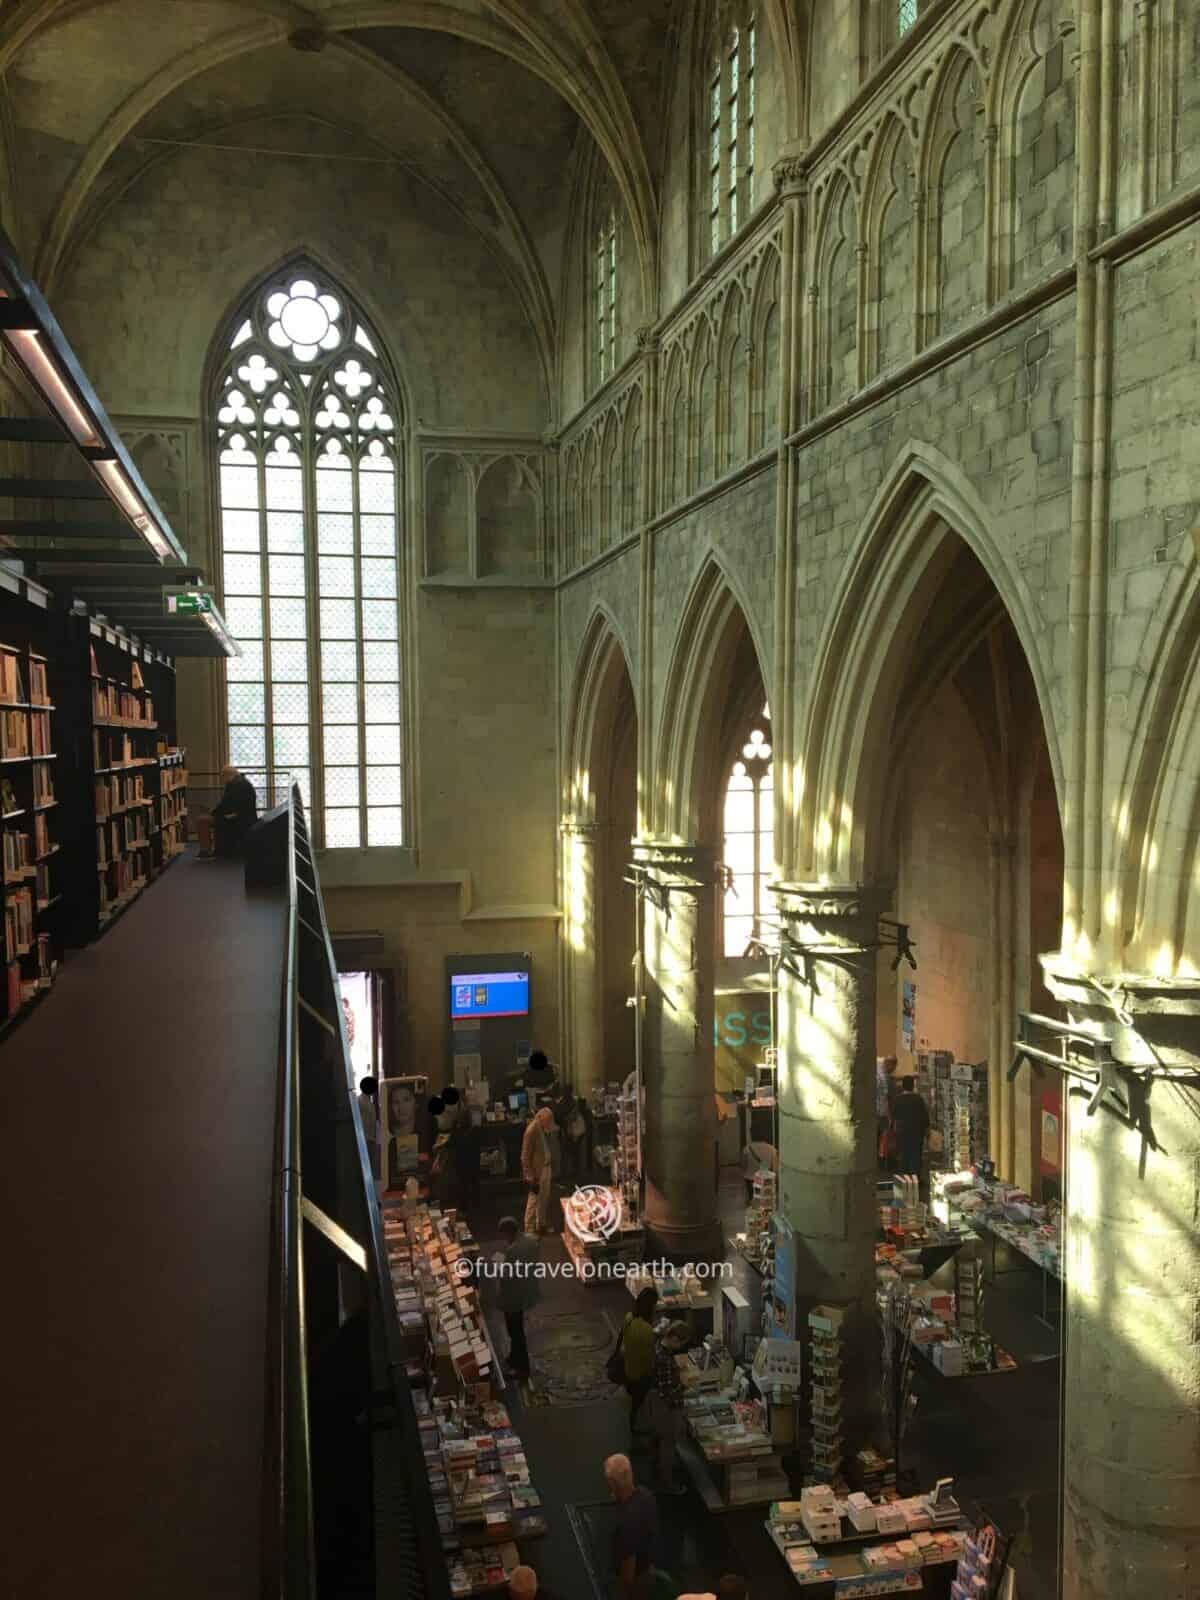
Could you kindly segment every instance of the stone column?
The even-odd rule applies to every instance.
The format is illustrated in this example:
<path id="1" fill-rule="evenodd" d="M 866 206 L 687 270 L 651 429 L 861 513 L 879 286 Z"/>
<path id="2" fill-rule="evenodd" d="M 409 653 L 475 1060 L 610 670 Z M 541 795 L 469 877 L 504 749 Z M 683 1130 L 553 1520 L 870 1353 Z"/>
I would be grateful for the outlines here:
<path id="1" fill-rule="evenodd" d="M 875 1056 L 878 896 L 864 888 L 776 884 L 773 890 L 788 940 L 809 954 L 790 956 L 779 972 L 778 1015 L 781 1209 L 795 1230 L 797 1325 L 801 1329 L 808 1310 L 821 1301 L 858 1306 L 846 1329 L 851 1367 L 846 1388 L 861 1415 L 872 1413 L 880 1380 L 871 1358 L 876 1347 L 874 1242 L 876 1234 L 877 1128 L 875 1109 Z"/>
<path id="2" fill-rule="evenodd" d="M 1102 980 L 1116 1005 L 1059 957 L 1044 958 L 1047 985 L 1075 1022 L 1109 1040 L 1116 1060 L 1156 1076 L 1133 1078 L 1135 1126 L 1106 1102 L 1089 1117 L 1083 1086 L 1066 1094 L 1066 1287 L 1063 1570 L 1065 1600 L 1193 1600 L 1200 1568 L 1200 1118 L 1200 981 L 1110 975 Z"/>
<path id="3" fill-rule="evenodd" d="M 674 1256 L 716 1258 L 723 1249 L 715 1193 L 716 1131 L 713 1052 L 714 936 L 714 897 L 712 853 L 702 847 L 636 843 L 634 861 L 645 873 L 643 948 L 644 956 L 643 1075 L 646 1097 L 644 1156 L 646 1225 L 653 1247 Z"/>
<path id="4" fill-rule="evenodd" d="M 597 876 L 599 830 L 596 825 L 567 819 L 560 826 L 562 840 L 564 925 L 567 1022 L 567 1063 L 572 1083 L 583 1093 L 605 1079 L 601 1004 L 602 988 L 599 976 L 602 946 L 601 921 Z"/>

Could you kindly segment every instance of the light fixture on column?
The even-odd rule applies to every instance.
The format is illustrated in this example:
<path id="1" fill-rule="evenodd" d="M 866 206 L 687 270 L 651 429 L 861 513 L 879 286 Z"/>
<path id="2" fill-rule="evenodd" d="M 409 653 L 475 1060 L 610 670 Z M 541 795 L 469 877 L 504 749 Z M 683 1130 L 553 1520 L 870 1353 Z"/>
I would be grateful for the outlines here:
<path id="1" fill-rule="evenodd" d="M 37 285 L 27 275 L 7 234 L 0 228 L 0 341 L 31 383 L 113 501 L 159 561 L 186 558 L 164 514 L 151 495 Z"/>

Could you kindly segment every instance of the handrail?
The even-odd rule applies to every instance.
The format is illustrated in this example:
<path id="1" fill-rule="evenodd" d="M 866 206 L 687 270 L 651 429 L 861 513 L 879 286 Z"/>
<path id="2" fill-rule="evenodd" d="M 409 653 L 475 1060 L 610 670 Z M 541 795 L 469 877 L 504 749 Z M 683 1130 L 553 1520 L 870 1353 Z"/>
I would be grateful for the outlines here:
<path id="1" fill-rule="evenodd" d="M 298 1103 L 299 1023 L 297 971 L 298 909 L 296 874 L 296 806 L 289 803 L 286 863 L 287 915 L 282 993 L 269 1302 L 268 1405 L 266 1447 L 263 1594 L 270 1600 L 316 1600 L 311 1461 L 307 1405 L 307 1353 L 303 1311 L 303 1273 Z"/>
<path id="2" fill-rule="evenodd" d="M 313 1359 L 338 1362 L 339 1378 L 361 1393 L 368 1426 L 338 1437 L 371 1456 L 356 1463 L 374 1485 L 373 1548 L 366 1554 L 375 1572 L 376 1592 L 397 1600 L 449 1600 L 449 1580 L 411 1396 L 367 1143 L 359 1114 L 330 935 L 299 789 L 292 783 L 287 810 L 287 924 L 281 1019 L 269 1312 L 267 1442 L 264 1479 L 264 1600 L 314 1600 L 337 1589 L 337 1573 L 327 1572 L 328 1529 L 335 1519 L 314 1487 L 315 1472 L 328 1498 L 330 1482 L 354 1464 L 334 1457 L 326 1435 L 313 1436 L 309 1401 Z M 367 1338 L 339 1349 L 339 1335 L 365 1310 Z M 323 1224 L 306 1264 L 305 1214 Z M 353 1242 L 353 1261 L 341 1256 L 331 1267 L 332 1238 Z"/>

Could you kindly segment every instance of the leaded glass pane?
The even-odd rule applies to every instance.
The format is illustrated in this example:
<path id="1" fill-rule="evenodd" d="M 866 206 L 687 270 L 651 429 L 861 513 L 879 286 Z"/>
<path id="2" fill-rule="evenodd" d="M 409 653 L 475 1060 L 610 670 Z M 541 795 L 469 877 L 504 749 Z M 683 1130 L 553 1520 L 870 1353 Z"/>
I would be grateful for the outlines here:
<path id="1" fill-rule="evenodd" d="M 311 782 L 309 769 L 294 769 L 290 775 L 298 784 L 306 811 L 311 815 Z"/>
<path id="2" fill-rule="evenodd" d="M 360 797 L 360 773 L 357 765 L 337 767 L 327 765 L 325 771 L 325 799 L 330 806 L 358 806 Z"/>
<path id="3" fill-rule="evenodd" d="M 308 674 L 308 654 L 306 646 L 300 642 L 273 640 L 271 650 L 271 670 L 273 679 L 282 682 L 305 682 Z"/>
<path id="4" fill-rule="evenodd" d="M 914 25 L 918 14 L 918 5 L 917 0 L 898 0 L 898 33 L 902 35 Z"/>
<path id="5" fill-rule="evenodd" d="M 398 723 L 400 719 L 399 684 L 384 684 L 372 683 L 365 693 L 365 718 L 368 723 L 375 722 Z"/>
<path id="6" fill-rule="evenodd" d="M 258 596 L 261 592 L 261 564 L 258 555 L 235 555 L 226 553 L 223 562 L 224 591 L 226 595 Z"/>
<path id="7" fill-rule="evenodd" d="M 302 554 L 304 547 L 304 521 L 302 513 L 291 511 L 272 511 L 267 513 L 267 547 L 270 552 Z"/>
<path id="8" fill-rule="evenodd" d="M 354 516 L 332 512 L 321 512 L 317 518 L 318 536 L 318 549 L 323 554 L 352 554 L 354 547 Z"/>
<path id="9" fill-rule="evenodd" d="M 309 758 L 309 734 L 307 726 L 276 726 L 273 737 L 274 749 L 274 756 L 276 767 L 286 770 L 295 765 L 306 765 Z"/>
<path id="10" fill-rule="evenodd" d="M 258 599 L 236 597 L 227 599 L 225 605 L 225 616 L 228 627 L 235 639 L 262 637 L 262 604 Z"/>
<path id="11" fill-rule="evenodd" d="M 328 597 L 354 597 L 355 592 L 354 577 L 354 561 L 349 557 L 332 557 L 322 555 L 319 560 L 319 592 L 323 601 Z"/>
<path id="12" fill-rule="evenodd" d="M 217 422 L 225 614 L 244 652 L 225 666 L 231 756 L 257 786 L 263 806 L 286 798 L 289 773 L 299 777 L 308 803 L 310 773 L 323 798 L 322 814 L 310 818 L 315 845 L 363 845 L 359 806 L 369 789 L 369 843 L 402 842 L 401 784 L 397 439 L 402 418 L 374 342 L 341 292 L 311 269 L 272 277 L 246 306 L 216 379 L 212 404 Z M 595 273 L 597 337 L 607 372 L 612 370 L 616 295 L 615 231 L 609 221 L 598 234 Z M 319 725 L 311 731 L 316 697 L 309 687 L 319 671 Z"/>
<path id="13" fill-rule="evenodd" d="M 304 639 L 307 635 L 307 618 L 305 600 L 272 597 L 270 604 L 271 633 L 273 638 L 292 639 Z"/>
<path id="14" fill-rule="evenodd" d="M 366 515 L 361 518 L 361 532 L 360 537 L 361 553 L 366 556 L 395 556 L 395 518 L 391 515 Z"/>
<path id="15" fill-rule="evenodd" d="M 260 683 L 234 683 L 229 686 L 228 697 L 229 717 L 230 723 L 263 723 L 266 719 L 265 686 Z"/>
<path id="16" fill-rule="evenodd" d="M 305 579 L 304 560 L 302 556 L 282 555 L 270 554 L 269 559 L 269 593 L 273 596 L 303 596 L 306 588 Z"/>
<path id="17" fill-rule="evenodd" d="M 360 508 L 364 513 L 389 513 L 394 511 L 395 499 L 394 474 L 389 470 L 364 470 L 359 471 L 359 484 Z"/>
<path id="18" fill-rule="evenodd" d="M 367 787 L 367 801 L 369 806 L 387 805 L 398 805 L 402 798 L 401 768 L 397 766 L 369 766 L 366 773 Z"/>
<path id="19" fill-rule="evenodd" d="M 327 682 L 322 685 L 322 714 L 324 723 L 358 723 L 358 685 L 351 683 L 331 683 Z"/>
<path id="20" fill-rule="evenodd" d="M 358 763 L 360 755 L 359 729 L 355 724 L 340 726 L 325 726 L 323 730 L 323 754 L 327 766 L 342 763 Z"/>
<path id="21" fill-rule="evenodd" d="M 321 648 L 321 664 L 322 678 L 327 681 L 355 681 L 358 675 L 357 648 L 353 642 L 332 642 L 323 640 Z"/>
<path id="22" fill-rule="evenodd" d="M 368 844 L 378 846 L 403 844 L 402 825 L 402 812 L 399 806 L 387 808 L 373 808 L 368 810 Z"/>
<path id="23" fill-rule="evenodd" d="M 353 493 L 349 462 L 343 457 L 341 467 L 334 467 L 330 458 L 323 458 L 317 469 L 316 478 L 317 505 L 320 512 L 335 511 L 347 512 L 352 509 Z"/>
<path id="24" fill-rule="evenodd" d="M 255 727 L 230 724 L 229 735 L 230 760 L 233 765 L 243 768 L 262 765 L 266 758 L 266 744 L 265 729 L 261 726 Z"/>
<path id="25" fill-rule="evenodd" d="M 395 681 L 399 679 L 399 658 L 396 643 L 372 643 L 368 642 L 363 644 L 364 677 L 367 682 L 382 681 Z"/>
<path id="26" fill-rule="evenodd" d="M 266 470 L 266 500 L 269 508 L 283 510 L 299 510 L 303 508 L 303 494 L 302 471 L 298 466 L 282 466 L 269 459 Z"/>
<path id="27" fill-rule="evenodd" d="M 398 639 L 397 607 L 395 601 L 364 600 L 362 605 L 364 638 L 371 640 Z"/>
<path id="28" fill-rule="evenodd" d="M 263 677 L 263 649 L 260 641 L 247 639 L 238 639 L 241 655 L 226 660 L 226 674 L 229 682 L 261 681 Z"/>
<path id="29" fill-rule="evenodd" d="M 339 639 L 353 639 L 357 632 L 355 606 L 353 600 L 329 599 L 322 596 L 320 603 L 320 624 L 322 638 Z"/>
<path id="30" fill-rule="evenodd" d="M 221 500 L 223 506 L 231 508 L 254 508 L 258 506 L 258 471 L 255 465 L 234 465 L 223 463 L 220 470 Z"/>
<path id="31" fill-rule="evenodd" d="M 361 561 L 362 590 L 363 596 L 370 599 L 381 599 L 389 597 L 394 606 L 397 589 L 396 561 L 373 558 Z"/>
<path id="32" fill-rule="evenodd" d="M 366 758 L 368 766 L 399 764 L 400 756 L 400 730 L 398 725 L 368 724 L 366 728 Z"/>
<path id="33" fill-rule="evenodd" d="M 272 701 L 275 724 L 307 724 L 309 719 L 309 706 L 307 689 L 304 685 L 272 683 Z"/>
<path id="34" fill-rule="evenodd" d="M 361 845 L 361 833 L 359 813 L 357 809 L 341 809 L 327 808 L 325 812 L 325 845 L 329 848 L 355 848 Z"/>
<path id="35" fill-rule="evenodd" d="M 260 547 L 260 513 L 256 510 L 237 510 L 224 505 L 222 512 L 223 547 L 227 551 L 257 551 Z"/>

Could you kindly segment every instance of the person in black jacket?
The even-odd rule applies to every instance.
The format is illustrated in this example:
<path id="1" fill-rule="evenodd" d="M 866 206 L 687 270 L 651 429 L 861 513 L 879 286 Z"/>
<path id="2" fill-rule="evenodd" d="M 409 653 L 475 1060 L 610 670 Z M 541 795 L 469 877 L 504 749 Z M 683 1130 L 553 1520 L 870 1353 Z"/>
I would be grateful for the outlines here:
<path id="1" fill-rule="evenodd" d="M 245 837 L 257 819 L 257 798 L 253 785 L 237 768 L 230 766 L 222 770 L 223 793 L 213 813 L 215 852 L 218 856 L 235 857 L 240 854 Z"/>

